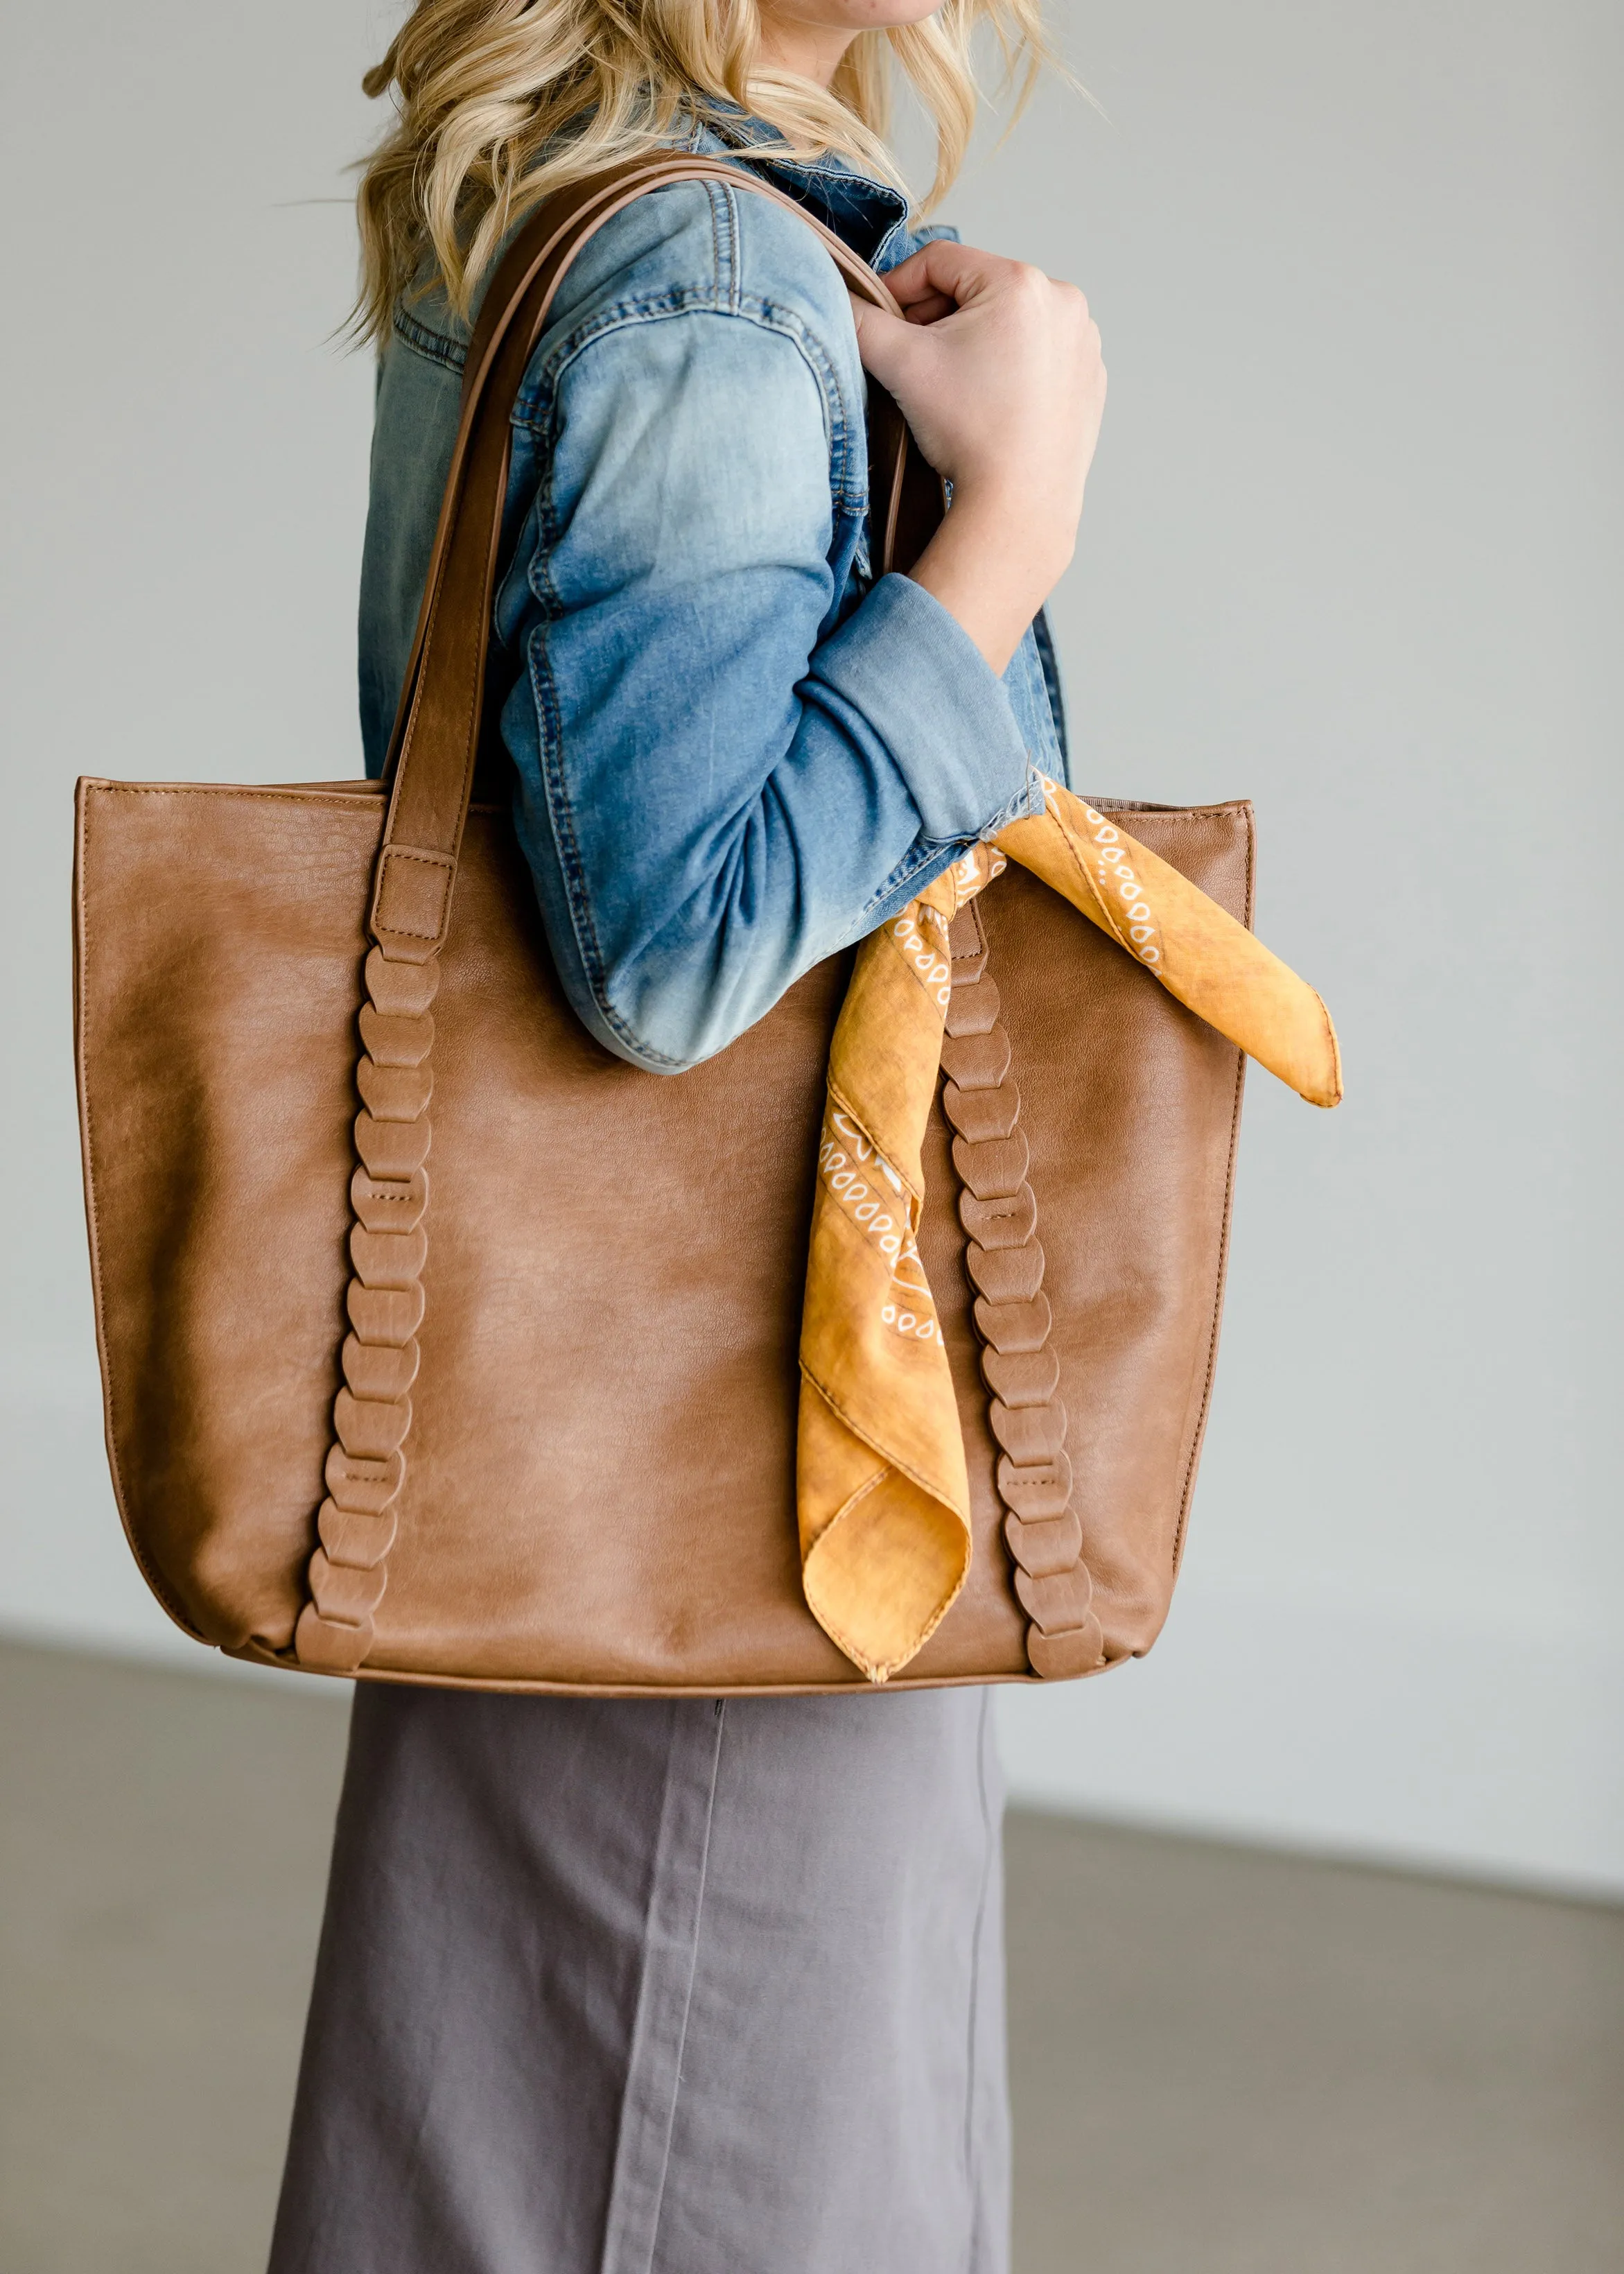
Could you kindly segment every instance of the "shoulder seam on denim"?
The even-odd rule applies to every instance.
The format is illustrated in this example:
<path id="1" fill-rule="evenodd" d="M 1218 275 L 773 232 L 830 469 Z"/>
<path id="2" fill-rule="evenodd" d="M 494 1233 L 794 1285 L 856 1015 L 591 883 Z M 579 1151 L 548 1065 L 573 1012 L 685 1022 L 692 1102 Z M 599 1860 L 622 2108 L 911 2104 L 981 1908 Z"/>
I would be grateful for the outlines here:
<path id="1" fill-rule="evenodd" d="M 719 304 L 713 294 L 696 293 L 695 288 L 682 288 L 681 297 L 663 305 L 642 298 L 602 311 L 550 350 L 540 375 L 528 374 L 514 409 L 513 419 L 542 437 L 551 425 L 550 407 L 568 367 L 598 340 L 640 322 L 668 320 L 689 314 L 706 314 L 737 320 L 790 342 L 809 371 L 825 409 L 832 493 L 841 504 L 865 509 L 868 502 L 866 454 L 853 452 L 854 417 L 847 407 L 828 350 L 793 309 L 742 294 L 737 307 Z M 851 486 L 853 467 L 861 479 L 857 487 Z"/>
<path id="2" fill-rule="evenodd" d="M 707 200 L 711 232 L 713 287 L 718 291 L 722 290 L 725 264 L 721 238 L 721 230 L 719 185 L 709 181 L 703 184 Z"/>
<path id="3" fill-rule="evenodd" d="M 726 206 L 729 228 L 728 308 L 733 313 L 743 312 L 743 238 L 737 191 L 732 184 L 716 184 L 718 191 Z"/>

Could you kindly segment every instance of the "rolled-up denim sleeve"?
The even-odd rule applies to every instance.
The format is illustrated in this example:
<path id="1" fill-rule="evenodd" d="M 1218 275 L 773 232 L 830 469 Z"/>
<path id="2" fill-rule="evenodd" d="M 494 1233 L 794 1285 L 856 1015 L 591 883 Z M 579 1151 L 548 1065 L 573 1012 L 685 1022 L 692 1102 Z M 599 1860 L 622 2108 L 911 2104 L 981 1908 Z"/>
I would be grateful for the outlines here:
<path id="1" fill-rule="evenodd" d="M 861 440 L 831 434 L 831 392 L 806 327 L 766 305 L 752 312 L 691 307 L 602 329 L 569 358 L 553 381 L 547 431 L 536 448 L 537 500 L 499 608 L 498 631 L 523 667 L 502 715 L 517 774 L 516 819 L 560 975 L 578 1015 L 608 1048 L 645 1067 L 673 1072 L 713 1054 L 748 1027 L 814 962 L 861 937 L 970 841 L 1029 803 L 1031 760 L 1010 696 L 952 616 L 908 579 L 886 576 L 838 622 L 831 456 Z"/>
<path id="2" fill-rule="evenodd" d="M 973 840 L 989 824 L 989 790 L 1017 795 L 1026 784 L 1028 755 L 1008 695 L 966 632 L 931 594 L 903 575 L 883 577 L 844 626 L 816 648 L 803 692 L 806 701 L 823 704 L 832 719 L 849 719 L 853 732 L 876 734 L 906 779 L 927 840 Z"/>

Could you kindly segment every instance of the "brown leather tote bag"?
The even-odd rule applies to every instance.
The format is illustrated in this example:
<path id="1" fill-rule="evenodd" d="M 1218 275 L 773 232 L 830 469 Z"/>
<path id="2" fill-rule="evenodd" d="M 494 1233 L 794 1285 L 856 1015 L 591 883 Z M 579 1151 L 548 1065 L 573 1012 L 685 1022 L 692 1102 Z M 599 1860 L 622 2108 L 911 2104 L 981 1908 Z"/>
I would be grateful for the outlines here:
<path id="1" fill-rule="evenodd" d="M 719 1058 L 675 1078 L 650 1075 L 604 1052 L 566 1005 L 507 811 L 470 801 L 511 406 L 560 275 L 584 237 L 630 197 L 676 178 L 749 179 L 706 160 L 667 159 L 620 168 L 554 198 L 523 228 L 485 300 L 388 782 L 248 787 L 80 782 L 75 872 L 77 1058 L 87 1209 L 109 1457 L 125 1532 L 152 1591 L 184 1630 L 242 1659 L 387 1679 L 606 1695 L 864 1690 L 868 1685 L 815 1623 L 801 1597 L 794 1498 L 797 1342 L 827 1053 L 850 959 L 826 961 Z M 965 1591 L 899 1682 L 909 1686 L 1080 1674 L 1147 1650 L 1162 1623 L 1178 1564 L 1214 1372 L 1244 1059 L 1052 892 L 1014 867 L 957 922 L 944 1093 L 929 1142 L 922 1248 L 950 1353 L 972 1480 L 975 1556 Z M 1250 921 L 1253 824 L 1244 802 L 1182 809 L 1098 802 L 1237 917 Z M 892 404 L 875 397 L 876 518 L 891 566 L 911 562 L 941 503 Z M 889 297 L 837 239 L 825 239 L 857 290 Z"/>

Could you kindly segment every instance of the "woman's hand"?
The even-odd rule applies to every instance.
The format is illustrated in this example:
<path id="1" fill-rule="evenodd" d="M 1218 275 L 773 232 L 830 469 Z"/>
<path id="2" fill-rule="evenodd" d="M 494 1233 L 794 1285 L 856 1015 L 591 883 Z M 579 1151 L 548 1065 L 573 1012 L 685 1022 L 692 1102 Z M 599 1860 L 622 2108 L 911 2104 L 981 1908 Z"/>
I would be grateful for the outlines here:
<path id="1" fill-rule="evenodd" d="M 955 616 L 999 674 L 1071 559 L 1107 393 L 1100 337 L 1081 292 L 1025 265 L 949 242 L 936 241 L 922 248 L 885 278 L 905 311 L 906 320 L 853 298 L 864 366 L 896 397 L 928 461 L 954 484 L 952 508 L 911 574 Z"/>

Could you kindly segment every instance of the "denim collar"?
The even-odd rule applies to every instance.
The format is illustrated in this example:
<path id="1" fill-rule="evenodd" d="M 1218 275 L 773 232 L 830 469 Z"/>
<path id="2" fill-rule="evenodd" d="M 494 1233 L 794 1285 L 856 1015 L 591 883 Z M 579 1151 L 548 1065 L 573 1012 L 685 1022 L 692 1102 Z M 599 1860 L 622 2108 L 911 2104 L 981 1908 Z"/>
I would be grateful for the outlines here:
<path id="1" fill-rule="evenodd" d="M 842 238 L 858 256 L 880 271 L 894 265 L 911 249 L 906 225 L 910 207 L 905 195 L 892 185 L 867 175 L 841 155 L 829 151 L 812 162 L 763 162 L 751 168 L 770 179 Z M 757 148 L 785 140 L 778 128 L 732 104 L 712 98 L 694 123 L 687 145 L 695 152 L 725 156 L 746 148 Z"/>

